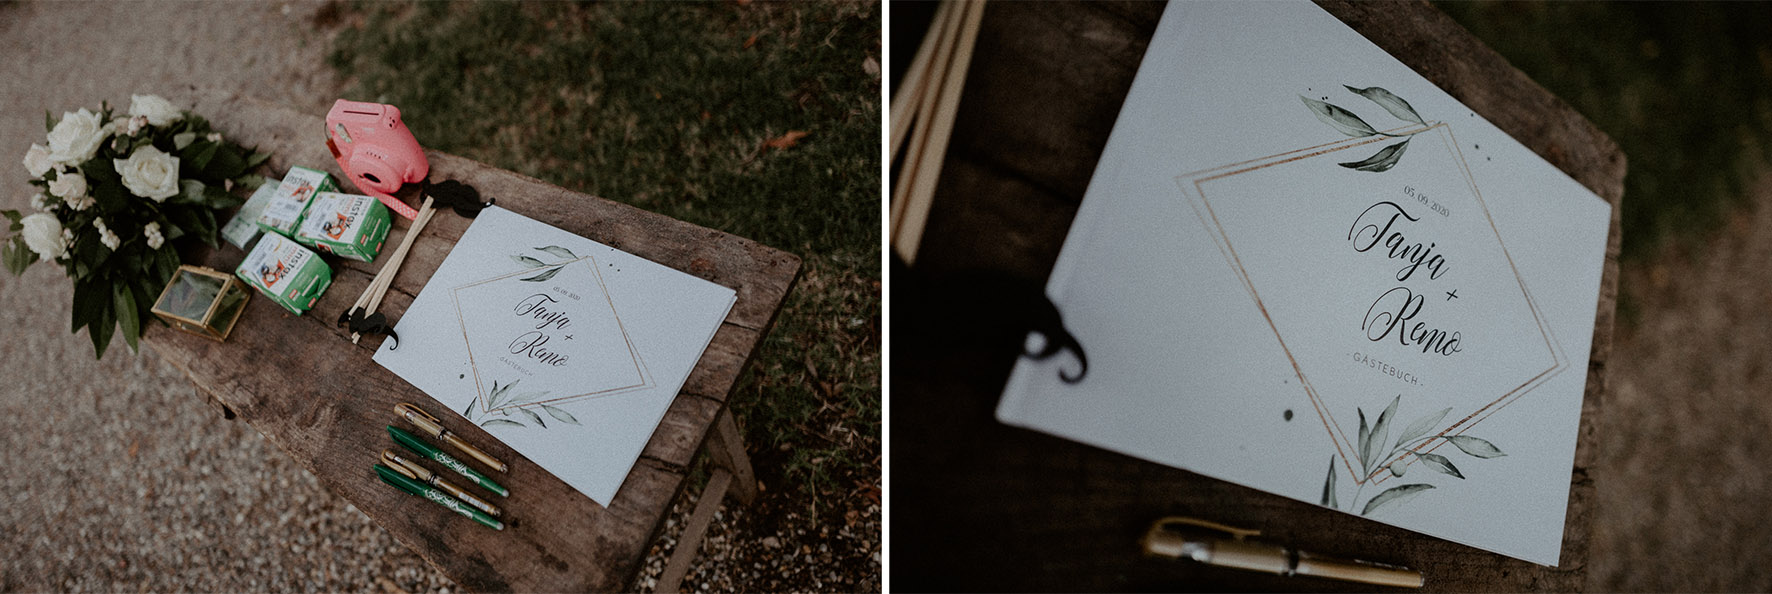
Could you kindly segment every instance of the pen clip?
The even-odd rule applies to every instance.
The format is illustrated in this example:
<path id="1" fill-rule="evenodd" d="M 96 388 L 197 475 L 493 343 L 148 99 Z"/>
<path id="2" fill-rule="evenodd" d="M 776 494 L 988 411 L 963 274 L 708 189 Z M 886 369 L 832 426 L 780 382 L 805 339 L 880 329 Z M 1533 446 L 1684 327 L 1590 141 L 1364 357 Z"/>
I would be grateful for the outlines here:
<path id="1" fill-rule="evenodd" d="M 1172 525 L 1186 525 L 1218 531 L 1226 534 L 1237 540 L 1260 535 L 1260 530 L 1244 529 L 1190 517 L 1178 516 L 1170 516 L 1157 520 L 1151 527 L 1147 536 L 1161 532 L 1169 532 Z"/>
<path id="2" fill-rule="evenodd" d="M 1213 539 L 1188 538 L 1175 528 L 1183 526 L 1190 526 L 1218 532 L 1229 536 L 1231 540 L 1241 541 L 1248 537 L 1260 535 L 1259 531 L 1239 528 L 1195 518 L 1180 516 L 1168 516 L 1155 521 L 1140 540 L 1141 547 L 1145 555 L 1150 556 L 1177 558 L 1196 558 Z"/>
<path id="3" fill-rule="evenodd" d="M 395 407 L 395 412 L 399 415 L 434 437 L 440 437 L 444 430 L 439 420 L 413 405 L 409 403 L 398 403 Z"/>
<path id="4" fill-rule="evenodd" d="M 434 476 L 430 471 L 412 461 L 408 460 L 391 450 L 384 450 L 381 455 L 382 462 L 391 469 L 411 479 L 423 482 L 430 482 Z"/>

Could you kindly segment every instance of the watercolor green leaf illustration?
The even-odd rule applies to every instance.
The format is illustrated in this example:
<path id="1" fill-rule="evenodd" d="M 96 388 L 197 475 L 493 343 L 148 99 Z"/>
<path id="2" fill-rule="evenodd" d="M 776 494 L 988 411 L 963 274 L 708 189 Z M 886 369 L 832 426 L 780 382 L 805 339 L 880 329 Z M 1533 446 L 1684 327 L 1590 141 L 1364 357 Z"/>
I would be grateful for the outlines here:
<path id="1" fill-rule="evenodd" d="M 583 426 L 577 419 L 565 410 L 536 401 L 548 395 L 550 391 L 533 391 L 513 394 L 513 389 L 521 383 L 521 379 L 502 385 L 495 379 L 486 397 L 488 409 L 498 409 L 482 414 L 477 412 L 480 396 L 473 398 L 461 413 L 471 421 L 475 421 L 478 413 L 482 418 L 477 421 L 481 427 L 505 426 L 528 427 L 521 419 L 526 418 L 537 427 L 548 428 L 547 421 L 530 407 L 540 408 L 558 422 Z M 519 416 L 513 417 L 511 412 L 514 408 Z"/>
<path id="2" fill-rule="evenodd" d="M 558 274 L 564 264 L 577 259 L 571 251 L 563 247 L 551 245 L 532 249 L 564 260 L 551 263 L 545 262 L 537 258 L 522 254 L 514 254 L 510 256 L 512 260 L 527 268 L 533 269 L 548 268 L 535 275 L 523 278 L 518 280 L 530 282 L 543 282 L 551 279 Z"/>
<path id="3" fill-rule="evenodd" d="M 1399 142 L 1386 146 L 1367 158 L 1338 164 L 1354 170 L 1378 173 L 1390 170 L 1399 162 L 1406 150 L 1412 136 L 1432 127 L 1406 100 L 1381 87 L 1356 88 L 1348 85 L 1343 85 L 1347 90 L 1372 102 L 1397 119 L 1421 126 L 1417 129 L 1396 133 L 1380 131 L 1350 110 L 1323 100 L 1298 96 L 1317 118 L 1348 137 L 1384 136 L 1404 139 Z"/>
<path id="4" fill-rule="evenodd" d="M 1430 470 L 1462 480 L 1467 478 L 1447 456 L 1419 450 L 1436 440 L 1443 440 L 1465 454 L 1478 459 L 1489 459 L 1507 455 L 1490 441 L 1467 435 L 1428 435 L 1452 410 L 1447 408 L 1419 417 L 1399 431 L 1393 441 L 1389 432 L 1396 418 L 1401 398 L 1399 393 L 1379 414 L 1375 422 L 1369 423 L 1363 408 L 1356 408 L 1359 426 L 1352 462 L 1356 462 L 1366 480 L 1360 481 L 1346 511 L 1358 509 L 1360 515 L 1369 515 L 1377 511 L 1399 505 L 1436 486 L 1426 483 L 1410 483 L 1389 488 L 1360 503 L 1365 487 L 1386 470 L 1394 477 L 1403 477 L 1409 470 L 1411 458 Z M 1331 508 L 1342 509 L 1338 496 L 1336 458 L 1345 454 L 1332 454 L 1320 504 Z"/>

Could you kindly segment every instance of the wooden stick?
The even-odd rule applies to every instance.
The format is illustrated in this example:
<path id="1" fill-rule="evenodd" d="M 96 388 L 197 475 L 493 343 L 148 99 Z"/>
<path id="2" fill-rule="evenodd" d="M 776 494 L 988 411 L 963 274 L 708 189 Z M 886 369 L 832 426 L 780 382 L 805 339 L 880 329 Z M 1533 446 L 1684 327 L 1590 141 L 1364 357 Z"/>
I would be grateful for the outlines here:
<path id="1" fill-rule="evenodd" d="M 937 37 L 937 44 L 930 66 L 932 70 L 925 75 L 926 81 L 916 99 L 916 121 L 922 123 L 912 131 L 910 142 L 893 185 L 892 208 L 889 216 L 894 247 L 899 247 L 900 237 L 905 234 L 903 226 L 917 172 L 924 164 L 923 154 L 927 148 L 932 129 L 931 123 L 947 72 L 951 65 L 951 57 L 964 17 L 964 7 L 952 8 L 952 12 L 939 31 L 932 29 L 929 34 Z M 901 254 L 908 262 L 914 255 L 907 255 L 900 249 Z M 949 0 L 945 5 L 964 0 Z"/>
<path id="2" fill-rule="evenodd" d="M 364 316 L 373 314 L 381 301 L 408 252 L 411 246 L 435 211 L 433 207 L 434 199 L 427 195 L 417 216 L 402 241 L 360 296 L 352 309 L 365 308 Z M 351 338 L 353 344 L 359 343 L 360 334 L 353 331 Z"/>
<path id="3" fill-rule="evenodd" d="M 933 199 L 958 107 L 985 6 L 983 0 L 967 2 L 959 27 L 959 36 L 940 85 L 940 91 L 931 119 L 923 119 L 919 131 L 927 126 L 930 131 L 924 147 L 912 147 L 920 161 L 915 168 L 905 207 L 894 235 L 894 246 L 907 263 L 914 262 Z M 907 169 L 901 169 L 901 177 Z"/>
<path id="4" fill-rule="evenodd" d="M 894 93 L 890 108 L 890 154 L 896 156 L 915 119 L 915 114 L 920 106 L 930 67 L 935 57 L 939 35 L 925 35 L 904 76 Z M 944 2 L 939 6 L 928 30 L 932 33 L 946 28 L 946 23 L 953 17 L 952 2 Z"/>

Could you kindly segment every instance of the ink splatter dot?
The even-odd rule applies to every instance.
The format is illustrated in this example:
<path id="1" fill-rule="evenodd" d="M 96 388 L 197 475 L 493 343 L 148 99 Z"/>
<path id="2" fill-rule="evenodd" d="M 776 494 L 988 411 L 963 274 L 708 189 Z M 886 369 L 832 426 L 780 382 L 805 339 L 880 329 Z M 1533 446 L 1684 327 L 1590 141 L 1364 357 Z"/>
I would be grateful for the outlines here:
<path id="1" fill-rule="evenodd" d="M 1286 409 L 1283 414 L 1284 420 L 1289 422 L 1293 417 L 1293 411 L 1290 409 Z"/>

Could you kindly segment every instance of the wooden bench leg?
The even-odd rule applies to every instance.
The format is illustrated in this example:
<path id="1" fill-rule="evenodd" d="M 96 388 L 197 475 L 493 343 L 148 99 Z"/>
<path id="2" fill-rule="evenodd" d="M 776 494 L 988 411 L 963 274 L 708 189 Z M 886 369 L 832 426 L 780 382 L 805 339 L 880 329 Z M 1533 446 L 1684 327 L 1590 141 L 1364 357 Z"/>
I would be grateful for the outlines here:
<path id="1" fill-rule="evenodd" d="M 677 593 L 691 563 L 698 552 L 706 531 L 716 510 L 720 507 L 734 476 L 725 469 L 716 467 L 694 511 L 660 577 L 654 592 L 665 593 Z"/>
<path id="2" fill-rule="evenodd" d="M 756 479 L 743 440 L 743 435 L 739 430 L 729 408 L 723 411 L 714 425 L 706 446 L 715 466 L 726 469 L 732 474 L 733 487 L 727 494 L 734 498 L 739 505 L 747 505 L 753 501 L 758 493 Z"/>
<path id="3" fill-rule="evenodd" d="M 657 583 L 654 592 L 675 594 L 698 552 L 714 514 L 728 495 L 740 505 L 752 503 L 758 493 L 755 477 L 740 433 L 729 409 L 722 411 L 715 423 L 706 444 L 712 466 L 712 473 L 694 511 Z"/>

